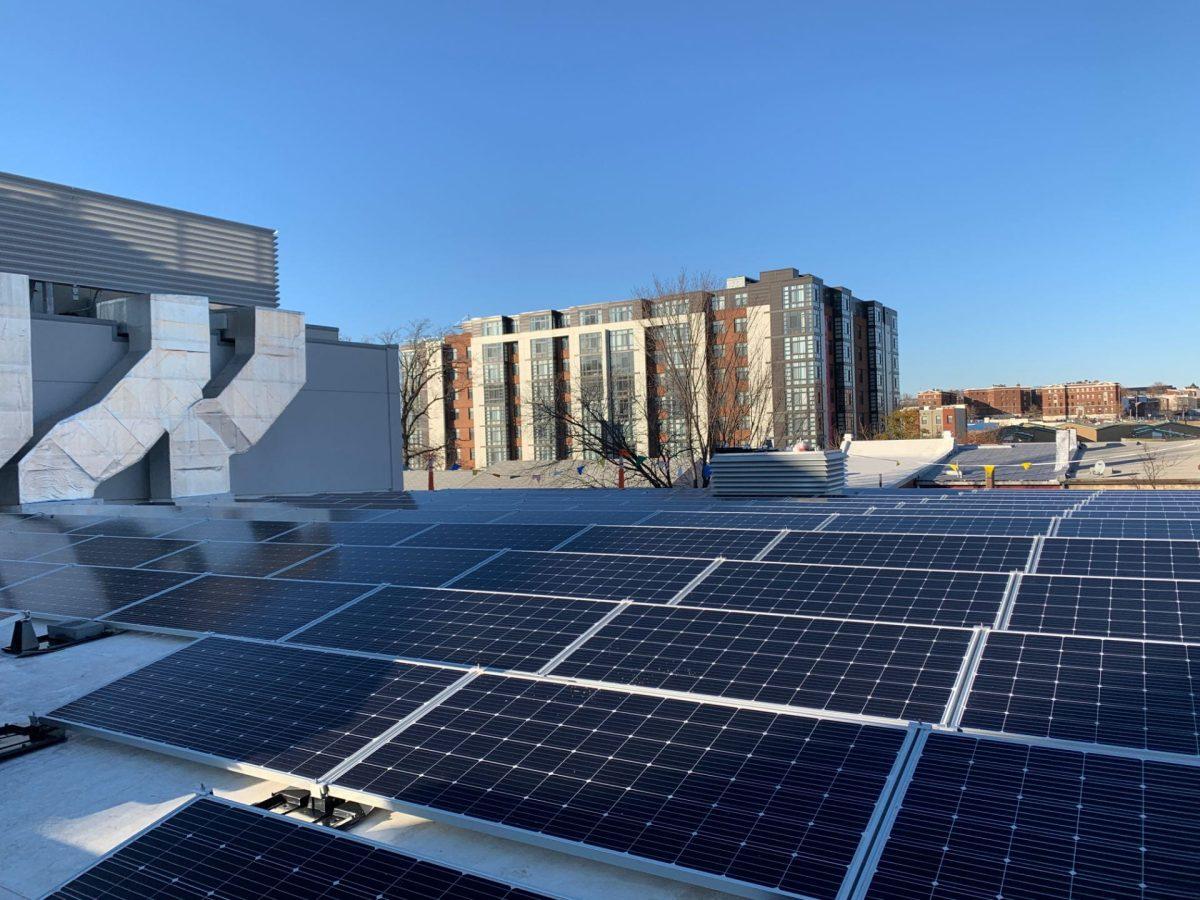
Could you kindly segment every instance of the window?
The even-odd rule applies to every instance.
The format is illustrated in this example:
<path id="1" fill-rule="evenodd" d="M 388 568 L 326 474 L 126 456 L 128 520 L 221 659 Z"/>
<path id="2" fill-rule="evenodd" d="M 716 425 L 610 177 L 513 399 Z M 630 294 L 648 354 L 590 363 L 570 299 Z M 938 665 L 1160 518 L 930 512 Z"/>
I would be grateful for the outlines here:
<path id="1" fill-rule="evenodd" d="M 735 353 L 738 358 L 745 358 L 748 354 L 748 346 L 746 342 L 740 342 L 735 345 Z"/>
<path id="2" fill-rule="evenodd" d="M 614 323 L 619 322 L 632 321 L 632 308 L 627 305 L 609 308 L 609 322 Z"/>
<path id="3" fill-rule="evenodd" d="M 482 333 L 485 336 L 494 336 L 503 334 L 503 323 L 501 319 L 494 319 L 483 322 Z"/>
<path id="4" fill-rule="evenodd" d="M 533 316 L 529 318 L 529 330 L 534 331 L 549 330 L 553 327 L 552 318 L 552 314 L 548 313 Z"/>
<path id="5" fill-rule="evenodd" d="M 579 312 L 579 326 L 585 326 L 596 325 L 600 324 L 600 311 L 596 309 L 588 309 Z"/>
<path id="6" fill-rule="evenodd" d="M 745 317 L 735 319 L 734 324 L 734 331 L 737 333 L 746 333 L 748 322 Z"/>
<path id="7" fill-rule="evenodd" d="M 713 311 L 720 311 L 726 309 L 726 298 L 722 295 L 714 295 L 710 302 L 710 309 Z"/>
<path id="8" fill-rule="evenodd" d="M 540 338 L 531 340 L 530 345 L 531 356 L 536 357 L 551 355 L 553 350 L 553 339 L 549 338 Z"/>
<path id="9" fill-rule="evenodd" d="M 597 332 L 580 335 L 579 340 L 579 349 L 580 353 L 598 353 L 601 349 L 601 333 Z"/>
<path id="10" fill-rule="evenodd" d="M 748 293 L 736 293 L 733 298 L 734 307 L 739 308 L 746 307 L 748 300 Z"/>
<path id="11" fill-rule="evenodd" d="M 716 320 L 712 322 L 711 329 L 713 335 L 717 335 L 724 334 L 726 330 L 726 322 L 722 320 Z"/>
<path id="12" fill-rule="evenodd" d="M 631 350 L 633 347 L 633 331 L 629 329 L 611 332 L 609 336 L 610 349 L 615 350 Z"/>
<path id="13" fill-rule="evenodd" d="M 739 382 L 749 382 L 749 371 L 748 367 L 738 367 L 736 370 L 736 377 Z"/>
<path id="14" fill-rule="evenodd" d="M 714 358 L 724 358 L 725 355 L 726 345 L 722 344 L 715 344 L 712 349 Z"/>

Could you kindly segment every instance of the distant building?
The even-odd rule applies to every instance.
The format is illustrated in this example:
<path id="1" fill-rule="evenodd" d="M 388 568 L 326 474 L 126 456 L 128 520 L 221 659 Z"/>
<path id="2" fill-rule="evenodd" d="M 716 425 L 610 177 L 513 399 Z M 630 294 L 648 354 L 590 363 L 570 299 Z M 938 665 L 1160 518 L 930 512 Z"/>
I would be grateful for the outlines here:
<path id="1" fill-rule="evenodd" d="M 819 447 L 836 446 L 843 434 L 864 435 L 879 431 L 899 402 L 897 311 L 875 301 L 859 299 L 847 288 L 827 285 L 819 278 L 787 268 L 727 279 L 725 288 L 675 297 L 640 298 L 469 319 L 446 343 L 447 365 L 441 410 L 446 424 L 421 425 L 432 446 L 444 445 L 444 463 L 472 469 L 510 460 L 543 461 L 590 458 L 601 452 L 597 447 L 581 447 L 564 420 L 577 419 L 585 404 L 625 446 L 657 458 L 668 441 L 679 447 L 696 396 L 712 396 L 699 416 L 721 420 L 725 446 L 788 446 L 804 439 Z M 675 374 L 689 356 L 703 384 L 717 384 L 681 398 Z"/>
<path id="2" fill-rule="evenodd" d="M 954 405 L 922 406 L 919 410 L 919 429 L 921 438 L 941 438 L 944 432 L 950 432 L 956 442 L 965 441 L 967 434 L 967 418 L 966 407 L 963 403 Z"/>
<path id="3" fill-rule="evenodd" d="M 1045 386 L 1041 389 L 1043 417 L 1048 420 L 1086 417 L 1087 418 L 1110 419 L 1120 418 L 1125 410 L 1121 385 L 1112 381 L 1086 381 Z"/>
<path id="4" fill-rule="evenodd" d="M 948 406 L 963 403 L 961 391 L 953 390 L 932 389 L 918 393 L 916 397 L 917 405 L 921 407 L 931 407 Z"/>
<path id="5" fill-rule="evenodd" d="M 1036 389 L 1022 386 L 995 385 L 987 388 L 971 388 L 963 390 L 964 401 L 972 418 L 1003 415 L 1016 416 L 1027 416 L 1039 403 L 1039 397 Z"/>

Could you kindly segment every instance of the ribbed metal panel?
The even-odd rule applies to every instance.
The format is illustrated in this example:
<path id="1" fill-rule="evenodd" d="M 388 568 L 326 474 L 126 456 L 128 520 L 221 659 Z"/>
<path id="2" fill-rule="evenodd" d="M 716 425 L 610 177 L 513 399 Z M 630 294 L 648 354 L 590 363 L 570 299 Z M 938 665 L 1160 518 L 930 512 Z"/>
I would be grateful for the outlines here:
<path id="1" fill-rule="evenodd" d="M 110 290 L 204 295 L 214 302 L 270 307 L 278 306 L 277 244 L 275 231 L 0 172 L 0 272 L 19 273 L 34 279 Z"/>
<path id="2" fill-rule="evenodd" d="M 845 454 L 839 451 L 823 451 L 797 452 L 778 451 L 768 452 L 717 454 L 711 459 L 712 471 L 711 489 L 714 496 L 822 496 L 839 494 L 844 491 L 846 480 Z"/>

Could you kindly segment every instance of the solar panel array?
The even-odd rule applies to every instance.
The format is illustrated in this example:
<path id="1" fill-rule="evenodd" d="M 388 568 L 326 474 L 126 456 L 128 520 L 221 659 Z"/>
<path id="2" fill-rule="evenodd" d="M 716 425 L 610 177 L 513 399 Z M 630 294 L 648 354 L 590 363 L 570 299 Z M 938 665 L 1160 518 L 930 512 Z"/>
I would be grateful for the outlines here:
<path id="1" fill-rule="evenodd" d="M 207 636 L 54 712 L 53 719 L 220 765 L 324 785 L 339 795 L 576 852 L 723 889 L 824 897 L 1192 896 L 1200 871 L 1200 708 L 1194 688 L 1200 676 L 1200 503 L 1171 492 L 1112 494 L 876 491 L 822 501 L 708 501 L 654 492 L 446 492 L 426 498 L 344 495 L 259 500 L 262 522 L 168 516 L 0 518 L 0 609 L 31 609 L 45 617 L 101 617 L 121 627 Z M 305 508 L 330 520 L 301 522 Z"/>

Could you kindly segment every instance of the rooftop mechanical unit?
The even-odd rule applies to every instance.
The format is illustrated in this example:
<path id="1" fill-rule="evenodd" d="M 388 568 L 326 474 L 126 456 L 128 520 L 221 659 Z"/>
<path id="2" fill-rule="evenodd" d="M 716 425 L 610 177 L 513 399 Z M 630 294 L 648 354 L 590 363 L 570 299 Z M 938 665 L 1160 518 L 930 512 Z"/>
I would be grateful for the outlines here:
<path id="1" fill-rule="evenodd" d="M 712 471 L 711 487 L 714 496 L 827 496 L 844 493 L 846 481 L 846 454 L 840 451 L 764 451 L 745 453 L 716 454 L 711 461 Z"/>

